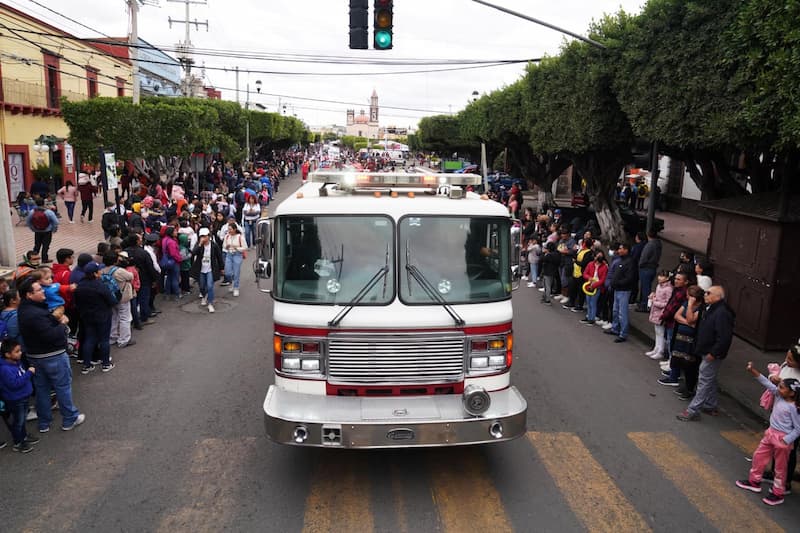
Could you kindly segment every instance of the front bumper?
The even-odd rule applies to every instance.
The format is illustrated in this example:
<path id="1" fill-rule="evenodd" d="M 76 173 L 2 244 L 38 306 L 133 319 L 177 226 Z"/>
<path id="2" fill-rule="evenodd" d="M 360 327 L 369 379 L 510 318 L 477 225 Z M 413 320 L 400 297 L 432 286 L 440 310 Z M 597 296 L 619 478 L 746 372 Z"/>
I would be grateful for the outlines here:
<path id="1" fill-rule="evenodd" d="M 492 402 L 487 412 L 477 418 L 464 411 L 461 395 L 443 395 L 396 397 L 349 397 L 314 395 L 287 391 L 271 385 L 264 402 L 265 423 L 267 436 L 277 443 L 307 446 L 349 448 L 384 448 L 429 447 L 474 444 L 511 440 L 524 434 L 526 430 L 527 403 L 515 387 L 489 393 Z"/>

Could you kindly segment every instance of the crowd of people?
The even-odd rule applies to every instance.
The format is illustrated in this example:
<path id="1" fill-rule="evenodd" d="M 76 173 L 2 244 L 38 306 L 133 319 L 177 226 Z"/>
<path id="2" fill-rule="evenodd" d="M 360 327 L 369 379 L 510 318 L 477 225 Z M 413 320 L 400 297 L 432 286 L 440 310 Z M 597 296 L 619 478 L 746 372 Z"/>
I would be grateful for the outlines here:
<path id="1" fill-rule="evenodd" d="M 52 235 L 58 228 L 58 218 L 37 201 L 37 207 L 43 210 L 49 227 L 35 225 L 36 210 L 28 214 L 28 224 L 35 233 L 37 246 L 25 253 L 10 279 L 0 279 L 0 352 L 0 411 L 13 440 L 12 450 L 28 454 L 40 440 L 26 431 L 26 421 L 37 421 L 39 435 L 50 431 L 55 407 L 61 413 L 61 429 L 69 432 L 87 419 L 72 400 L 72 363 L 85 375 L 98 371 L 106 373 L 116 368 L 111 347 L 122 350 L 136 344 L 134 332 L 157 326 L 161 305 L 165 300 L 180 301 L 196 290 L 199 303 L 210 313 L 215 313 L 215 283 L 227 288 L 232 297 L 239 297 L 241 267 L 248 251 L 255 243 L 255 226 L 283 178 L 302 169 L 305 158 L 302 152 L 282 152 L 265 162 L 244 169 L 215 164 L 199 177 L 199 194 L 190 193 L 193 184 L 178 180 L 172 183 L 150 182 L 143 176 L 129 182 L 119 202 L 108 203 L 100 221 L 103 237 L 94 250 L 78 251 L 59 247 L 51 265 L 47 255 Z M 72 220 L 74 205 L 67 212 Z M 0 439 L 0 449 L 8 444 Z"/>

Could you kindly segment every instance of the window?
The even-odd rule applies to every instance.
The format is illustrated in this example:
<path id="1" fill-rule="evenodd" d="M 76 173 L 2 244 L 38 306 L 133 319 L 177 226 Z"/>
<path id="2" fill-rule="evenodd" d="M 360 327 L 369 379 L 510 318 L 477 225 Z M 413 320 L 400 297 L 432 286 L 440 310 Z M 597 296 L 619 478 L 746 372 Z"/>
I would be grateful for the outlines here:
<path id="1" fill-rule="evenodd" d="M 89 98 L 93 98 L 98 96 L 98 83 L 97 78 L 98 70 L 92 67 L 86 67 L 87 87 L 87 93 Z"/>
<path id="2" fill-rule="evenodd" d="M 44 52 L 45 81 L 46 99 L 46 106 L 52 109 L 56 109 L 60 108 L 60 73 L 59 58 L 54 54 Z"/>
<path id="3" fill-rule="evenodd" d="M 124 97 L 125 95 L 124 86 L 125 84 L 125 80 L 121 78 L 116 78 L 117 97 Z"/>

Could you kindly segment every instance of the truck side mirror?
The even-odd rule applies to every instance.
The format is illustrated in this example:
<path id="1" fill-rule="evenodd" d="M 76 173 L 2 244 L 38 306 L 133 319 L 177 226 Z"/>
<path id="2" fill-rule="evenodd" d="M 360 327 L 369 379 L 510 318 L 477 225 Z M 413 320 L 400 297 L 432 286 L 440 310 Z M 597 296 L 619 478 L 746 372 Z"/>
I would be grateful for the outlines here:
<path id="1" fill-rule="evenodd" d="M 256 237 L 255 241 L 257 246 L 256 259 L 254 265 L 254 269 L 257 283 L 262 279 L 270 279 L 272 272 L 271 264 L 272 248 L 271 222 L 266 218 L 258 221 L 255 232 Z M 270 292 L 270 289 L 259 289 L 263 292 Z"/>
<path id="2" fill-rule="evenodd" d="M 518 289 L 520 285 L 520 279 L 522 275 L 521 269 L 522 267 L 520 258 L 522 253 L 521 238 L 521 228 L 518 222 L 514 221 L 512 224 L 510 235 L 510 243 L 509 250 L 510 254 L 509 263 L 511 267 L 512 281 L 512 290 Z"/>

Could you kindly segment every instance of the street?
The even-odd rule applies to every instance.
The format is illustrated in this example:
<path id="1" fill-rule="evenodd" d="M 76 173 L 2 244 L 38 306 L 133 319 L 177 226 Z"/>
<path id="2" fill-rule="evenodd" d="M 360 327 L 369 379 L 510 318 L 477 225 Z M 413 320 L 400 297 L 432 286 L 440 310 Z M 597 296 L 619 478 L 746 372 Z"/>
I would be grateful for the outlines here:
<path id="1" fill-rule="evenodd" d="M 796 494 L 776 509 L 765 506 L 757 495 L 735 488 L 734 480 L 748 477 L 748 457 L 758 442 L 757 424 L 723 398 L 724 417 L 703 416 L 701 423 L 680 423 L 674 416 L 686 406 L 667 388 L 657 385 L 658 365 L 642 355 L 649 348 L 635 338 L 619 346 L 597 328 L 580 325 L 578 314 L 539 304 L 540 292 L 523 286 L 514 293 L 515 356 L 512 380 L 528 400 L 528 436 L 509 443 L 453 449 L 364 451 L 303 449 L 274 445 L 264 437 L 262 402 L 272 379 L 271 298 L 257 291 L 248 261 L 243 269 L 243 288 L 238 299 L 219 286 L 217 313 L 212 316 L 199 307 L 196 292 L 179 303 L 162 302 L 158 324 L 135 333 L 136 347 L 112 351 L 116 368 L 108 374 L 73 375 L 76 404 L 87 415 L 87 422 L 72 432 L 50 431 L 28 456 L 0 451 L 0 491 L 3 495 L 2 531 L 629 531 L 796 531 L 800 520 Z M 293 192 L 297 176 L 281 187 L 280 200 Z"/>

